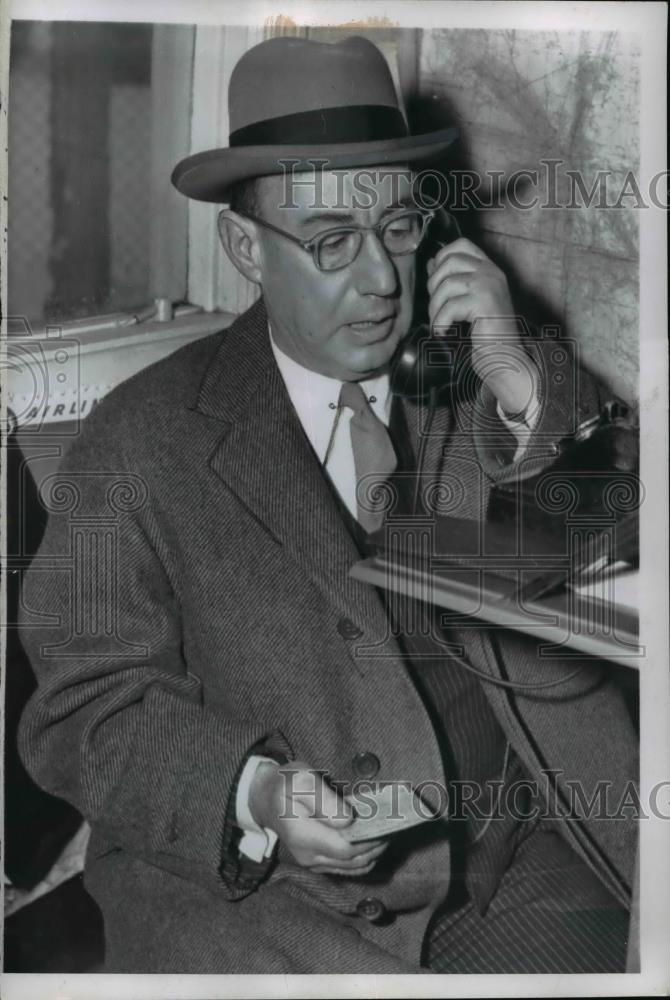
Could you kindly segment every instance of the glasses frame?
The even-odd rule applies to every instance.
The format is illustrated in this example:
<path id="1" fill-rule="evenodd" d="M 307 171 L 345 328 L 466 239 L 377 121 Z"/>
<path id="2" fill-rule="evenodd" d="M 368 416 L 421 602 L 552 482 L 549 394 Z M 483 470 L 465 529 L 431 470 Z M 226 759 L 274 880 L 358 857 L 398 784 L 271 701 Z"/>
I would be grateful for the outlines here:
<path id="1" fill-rule="evenodd" d="M 323 231 L 308 240 L 302 240 L 293 234 L 282 229 L 251 213 L 244 213 L 244 217 L 257 224 L 279 235 L 283 236 L 312 255 L 314 263 L 318 270 L 324 273 L 329 273 L 341 270 L 351 265 L 356 259 L 363 244 L 362 237 L 353 258 L 346 263 L 333 268 L 322 268 L 318 262 L 318 249 L 320 241 L 324 238 L 339 233 L 349 233 L 353 232 L 363 234 L 370 231 L 375 234 L 384 250 L 392 257 L 403 256 L 416 252 L 426 234 L 427 227 L 436 215 L 435 210 L 423 210 L 417 209 L 404 209 L 395 213 L 374 226 L 368 227 L 350 226 L 338 226 Z M 408 214 L 422 216 L 423 226 L 415 248 L 398 253 L 394 253 L 386 247 L 383 238 L 383 232 L 389 225 Z"/>

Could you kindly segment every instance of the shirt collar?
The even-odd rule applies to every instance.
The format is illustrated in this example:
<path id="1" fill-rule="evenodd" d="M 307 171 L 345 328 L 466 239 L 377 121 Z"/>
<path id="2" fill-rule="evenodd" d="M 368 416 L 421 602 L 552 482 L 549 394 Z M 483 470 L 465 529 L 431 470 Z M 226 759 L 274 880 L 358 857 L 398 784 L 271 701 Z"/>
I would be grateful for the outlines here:
<path id="1" fill-rule="evenodd" d="M 315 372 L 298 363 L 283 352 L 275 343 L 271 328 L 268 324 L 271 345 L 276 362 L 292 403 L 310 440 L 318 455 L 323 459 L 339 399 L 342 381 Z M 385 425 L 389 425 L 391 398 L 389 376 L 387 372 L 359 382 L 374 412 Z"/>

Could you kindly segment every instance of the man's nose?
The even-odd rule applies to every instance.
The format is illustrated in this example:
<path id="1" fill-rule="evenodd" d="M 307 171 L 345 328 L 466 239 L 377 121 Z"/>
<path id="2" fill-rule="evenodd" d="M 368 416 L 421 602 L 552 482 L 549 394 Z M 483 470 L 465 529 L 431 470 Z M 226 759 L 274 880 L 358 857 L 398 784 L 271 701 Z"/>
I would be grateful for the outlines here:
<path id="1" fill-rule="evenodd" d="M 374 294 L 380 296 L 390 296 L 397 290 L 398 276 L 393 260 L 384 247 L 378 235 L 373 232 L 366 232 L 363 236 L 362 244 L 355 264 L 357 268 L 357 289 L 362 294 Z"/>

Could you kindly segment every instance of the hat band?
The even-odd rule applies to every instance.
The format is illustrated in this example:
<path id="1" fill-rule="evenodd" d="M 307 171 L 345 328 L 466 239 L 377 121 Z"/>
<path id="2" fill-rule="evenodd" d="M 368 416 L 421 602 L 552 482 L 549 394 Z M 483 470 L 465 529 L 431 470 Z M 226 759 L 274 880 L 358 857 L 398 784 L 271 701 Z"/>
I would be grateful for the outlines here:
<path id="1" fill-rule="evenodd" d="M 230 134 L 229 147 L 264 145 L 293 145 L 331 143 L 353 143 L 396 139 L 408 136 L 407 125 L 400 110 L 386 105 L 357 105 L 305 111 L 256 122 L 235 130 Z"/>

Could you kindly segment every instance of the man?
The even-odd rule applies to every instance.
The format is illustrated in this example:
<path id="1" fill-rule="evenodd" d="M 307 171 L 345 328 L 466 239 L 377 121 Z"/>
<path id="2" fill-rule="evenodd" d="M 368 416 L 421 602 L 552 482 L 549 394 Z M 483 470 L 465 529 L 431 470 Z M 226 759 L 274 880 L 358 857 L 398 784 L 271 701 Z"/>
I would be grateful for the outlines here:
<path id="1" fill-rule="evenodd" d="M 395 620 L 390 601 L 349 575 L 383 518 L 363 495 L 366 482 L 402 484 L 421 467 L 422 477 L 453 492 L 451 512 L 475 521 L 484 517 L 492 481 L 515 478 L 525 457 L 548 462 L 546 446 L 597 404 L 594 387 L 584 389 L 579 414 L 568 414 L 559 384 L 552 384 L 541 351 L 521 341 L 504 276 L 471 241 L 459 240 L 439 250 L 429 267 L 430 318 L 436 327 L 472 322 L 472 364 L 484 384 L 476 399 L 457 410 L 440 404 L 425 448 L 420 447 L 426 407 L 390 397 L 388 365 L 411 325 L 418 249 L 427 221 L 413 203 L 411 165 L 447 150 L 454 134 L 409 137 L 384 60 L 372 44 L 358 38 L 331 45 L 284 38 L 260 44 L 241 59 L 230 82 L 231 146 L 183 160 L 172 179 L 187 196 L 232 204 L 220 217 L 221 239 L 236 268 L 262 288 L 262 299 L 226 331 L 192 345 L 122 385 L 92 414 L 51 492 L 49 530 L 24 590 L 24 637 L 41 684 L 23 722 L 22 753 L 41 784 L 72 802 L 92 823 L 86 883 L 105 915 L 108 972 L 360 973 L 526 971 L 614 971 L 623 969 L 634 838 L 630 825 L 582 817 L 561 821 L 567 781 L 582 780 L 589 795 L 599 777 L 620 789 L 635 772 L 634 742 L 626 709 L 604 671 L 551 660 L 537 680 L 535 643 L 477 628 L 454 629 L 448 637 Z M 347 795 L 365 782 L 453 788 L 457 778 L 493 789 L 532 778 L 542 805 L 551 797 L 557 819 L 528 824 L 507 806 L 493 820 L 437 821 L 390 836 L 352 841 L 353 807 Z"/>

